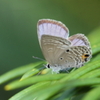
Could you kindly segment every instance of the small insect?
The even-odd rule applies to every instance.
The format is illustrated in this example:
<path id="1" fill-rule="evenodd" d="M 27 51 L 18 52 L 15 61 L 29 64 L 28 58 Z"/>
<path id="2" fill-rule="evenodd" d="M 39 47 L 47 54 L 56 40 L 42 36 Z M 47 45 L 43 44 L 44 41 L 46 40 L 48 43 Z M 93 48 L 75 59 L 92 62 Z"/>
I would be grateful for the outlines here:
<path id="1" fill-rule="evenodd" d="M 51 68 L 53 71 L 58 72 L 62 70 L 64 70 L 76 67 L 76 68 L 80 67 L 84 65 L 84 63 L 88 62 L 92 56 L 92 53 L 90 44 L 87 38 L 84 34 L 77 34 L 69 37 L 69 31 L 67 27 L 62 23 L 59 21 L 48 19 L 42 19 L 38 21 L 37 28 L 38 37 L 40 46 L 42 51 L 45 58 L 48 63 L 46 67 L 49 68 Z"/>

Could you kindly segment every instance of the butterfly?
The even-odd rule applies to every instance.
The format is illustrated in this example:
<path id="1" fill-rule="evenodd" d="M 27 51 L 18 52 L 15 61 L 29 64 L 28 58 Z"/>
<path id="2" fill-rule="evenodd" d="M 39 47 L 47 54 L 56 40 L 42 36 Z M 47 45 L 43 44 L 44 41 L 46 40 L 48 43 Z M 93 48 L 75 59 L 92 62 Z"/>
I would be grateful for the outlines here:
<path id="1" fill-rule="evenodd" d="M 43 54 L 45 58 L 48 63 L 46 67 L 49 68 L 51 68 L 53 71 L 58 72 L 62 70 L 64 70 L 76 67 L 77 68 L 82 66 L 91 59 L 92 55 L 92 53 L 90 43 L 86 36 L 83 34 L 76 34 L 69 37 L 69 30 L 62 22 L 50 19 L 42 19 L 38 21 L 37 26 L 37 30 L 39 43 Z"/>

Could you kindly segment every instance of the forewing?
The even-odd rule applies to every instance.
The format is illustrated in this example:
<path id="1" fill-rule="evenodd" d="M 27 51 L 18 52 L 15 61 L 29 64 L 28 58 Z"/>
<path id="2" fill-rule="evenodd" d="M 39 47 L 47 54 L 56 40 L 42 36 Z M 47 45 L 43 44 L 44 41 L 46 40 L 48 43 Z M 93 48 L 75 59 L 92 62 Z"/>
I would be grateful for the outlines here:
<path id="1" fill-rule="evenodd" d="M 63 53 L 65 49 L 71 45 L 70 41 L 69 41 L 66 39 L 59 37 L 47 35 L 42 35 L 41 42 L 41 47 L 43 54 L 45 58 L 48 62 L 50 64 L 53 66 L 58 63 L 57 61 L 59 56 Z"/>
<path id="2" fill-rule="evenodd" d="M 41 41 L 40 43 L 42 35 L 48 35 L 60 37 L 65 38 L 67 39 L 69 35 L 69 31 L 67 27 L 62 23 L 59 21 L 48 19 L 43 19 L 39 20 L 37 25 L 38 37 L 40 45 L 41 45 Z"/>

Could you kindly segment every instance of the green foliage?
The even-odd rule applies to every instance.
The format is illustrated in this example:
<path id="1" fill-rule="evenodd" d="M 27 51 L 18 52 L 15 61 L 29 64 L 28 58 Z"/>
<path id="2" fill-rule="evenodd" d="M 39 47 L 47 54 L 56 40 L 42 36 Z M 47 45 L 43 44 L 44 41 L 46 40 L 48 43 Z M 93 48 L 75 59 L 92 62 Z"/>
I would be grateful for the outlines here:
<path id="1" fill-rule="evenodd" d="M 50 69 L 46 69 L 43 65 L 47 63 L 44 61 L 38 62 L 20 67 L 10 71 L 4 74 L 0 77 L 0 83 L 2 84 L 8 81 L 10 81 L 4 88 L 6 89 L 4 90 L 11 90 L 23 87 L 27 87 L 21 91 L 10 98 L 9 100 L 99 100 L 100 98 L 100 58 L 100 53 L 99 55 L 100 49 L 100 42 L 99 38 L 100 36 L 99 32 L 100 28 L 96 30 L 88 35 L 88 37 L 92 46 L 93 56 L 91 61 L 84 66 L 76 70 L 72 71 L 68 73 L 61 73 L 57 74 L 52 72 Z M 13 79 L 12 81 L 9 80 Z M 95 37 L 96 39 L 93 38 Z M 19 74 L 16 73 L 18 72 Z M 22 78 L 19 78 L 20 77 Z M 16 78 L 18 79 L 15 79 Z"/>

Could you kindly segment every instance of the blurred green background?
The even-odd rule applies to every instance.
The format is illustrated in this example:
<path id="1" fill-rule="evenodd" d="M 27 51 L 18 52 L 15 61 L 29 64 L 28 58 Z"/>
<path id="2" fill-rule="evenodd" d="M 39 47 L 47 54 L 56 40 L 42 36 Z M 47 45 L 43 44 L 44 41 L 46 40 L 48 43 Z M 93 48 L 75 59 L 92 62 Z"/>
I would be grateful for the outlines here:
<path id="1" fill-rule="evenodd" d="M 87 35 L 100 26 L 100 0 L 0 0 L 0 75 L 6 72 L 19 66 L 20 66 L 34 62 L 39 60 L 37 60 L 32 58 L 33 55 L 38 57 L 43 58 L 42 53 L 39 46 L 38 42 L 37 33 L 37 28 L 36 28 L 38 20 L 44 18 L 48 18 L 62 21 L 68 27 L 70 31 L 70 35 L 78 33 L 82 33 Z M 13 95 L 19 90 L 7 92 L 3 90 L 3 86 L 1 86 L 0 89 L 0 99 L 2 100 L 6 100 Z"/>

